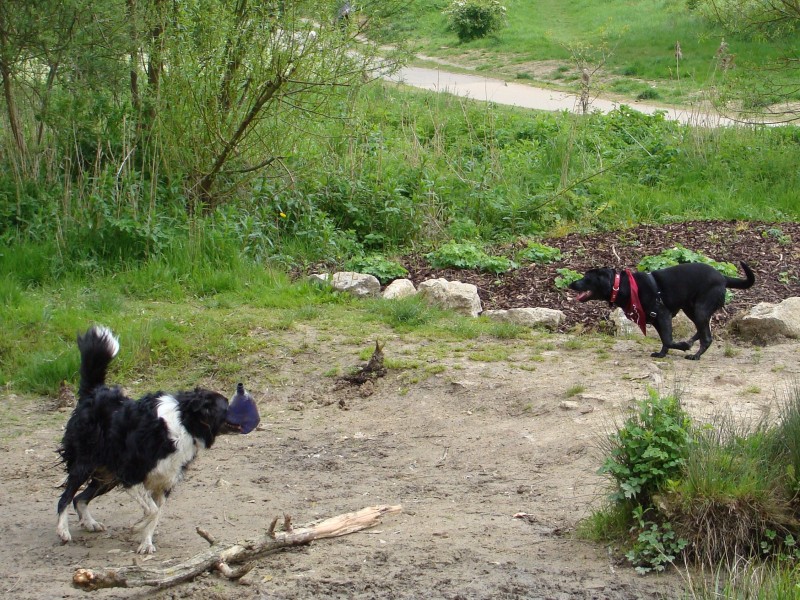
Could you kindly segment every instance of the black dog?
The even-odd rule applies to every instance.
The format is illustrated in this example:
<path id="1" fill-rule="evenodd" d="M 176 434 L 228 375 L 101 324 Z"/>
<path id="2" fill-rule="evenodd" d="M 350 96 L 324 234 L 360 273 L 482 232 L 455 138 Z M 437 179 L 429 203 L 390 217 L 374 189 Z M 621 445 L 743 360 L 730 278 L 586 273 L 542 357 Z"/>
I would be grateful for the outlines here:
<path id="1" fill-rule="evenodd" d="M 636 322 L 644 332 L 646 323 L 654 325 L 662 341 L 661 351 L 652 354 L 653 357 L 664 357 L 670 348 L 685 351 L 690 349 L 695 341 L 700 340 L 700 346 L 696 354 L 684 356 L 695 361 L 708 349 L 712 342 L 710 320 L 713 314 L 724 305 L 726 288 L 748 289 L 755 283 L 755 275 L 746 263 L 740 262 L 746 275 L 745 279 L 727 277 L 709 265 L 698 263 L 686 263 L 648 273 L 640 272 L 620 274 L 610 267 L 587 270 L 583 278 L 570 284 L 569 288 L 579 293 L 577 297 L 578 301 L 602 300 L 623 308 L 630 319 Z M 687 341 L 674 342 L 672 335 L 672 319 L 681 309 L 694 324 L 697 330 L 696 334 Z"/>
<path id="2" fill-rule="evenodd" d="M 72 539 L 69 531 L 67 509 L 72 500 L 83 528 L 89 531 L 102 531 L 105 527 L 93 519 L 88 509 L 91 500 L 121 485 L 137 500 L 144 510 L 144 517 L 134 528 L 144 532 L 137 553 L 144 554 L 154 553 L 153 537 L 162 506 L 173 487 L 181 480 L 184 470 L 202 448 L 211 448 L 218 434 L 241 432 L 241 410 L 236 418 L 229 415 L 229 401 L 219 393 L 200 388 L 171 395 L 162 392 L 146 395 L 138 401 L 127 398 L 119 388 L 105 386 L 106 370 L 119 349 L 119 342 L 108 328 L 95 326 L 77 339 L 81 357 L 78 403 L 67 424 L 59 452 L 67 469 L 65 489 L 59 500 L 57 534 L 65 544 Z M 253 403 L 248 417 L 252 419 L 255 408 Z M 77 491 L 88 481 L 86 488 L 76 496 Z"/>

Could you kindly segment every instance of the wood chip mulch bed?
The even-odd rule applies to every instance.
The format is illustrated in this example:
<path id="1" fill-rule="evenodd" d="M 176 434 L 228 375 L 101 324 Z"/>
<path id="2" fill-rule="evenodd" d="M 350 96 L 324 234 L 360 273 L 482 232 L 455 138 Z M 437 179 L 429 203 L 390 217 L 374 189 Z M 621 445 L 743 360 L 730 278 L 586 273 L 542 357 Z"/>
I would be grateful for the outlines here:
<path id="1" fill-rule="evenodd" d="M 800 223 L 775 223 L 720 221 L 693 221 L 655 226 L 642 226 L 614 232 L 586 234 L 570 234 L 564 237 L 545 239 L 542 243 L 561 249 L 562 260 L 546 265 L 528 265 L 500 275 L 469 270 L 430 269 L 422 256 L 405 256 L 403 263 L 415 285 L 427 279 L 438 277 L 477 285 L 484 310 L 523 307 L 544 307 L 562 310 L 567 316 L 563 329 L 568 331 L 579 324 L 591 330 L 601 325 L 609 313 L 608 305 L 600 302 L 576 303 L 573 293 L 555 288 L 557 269 L 568 268 L 582 273 L 592 267 L 634 268 L 643 257 L 658 254 L 679 244 L 718 261 L 732 262 L 739 267 L 739 274 L 744 276 L 738 261 L 746 261 L 755 272 L 756 284 L 748 290 L 736 290 L 734 300 L 715 316 L 714 323 L 725 324 L 736 314 L 762 302 L 779 302 L 787 297 L 800 296 Z"/>

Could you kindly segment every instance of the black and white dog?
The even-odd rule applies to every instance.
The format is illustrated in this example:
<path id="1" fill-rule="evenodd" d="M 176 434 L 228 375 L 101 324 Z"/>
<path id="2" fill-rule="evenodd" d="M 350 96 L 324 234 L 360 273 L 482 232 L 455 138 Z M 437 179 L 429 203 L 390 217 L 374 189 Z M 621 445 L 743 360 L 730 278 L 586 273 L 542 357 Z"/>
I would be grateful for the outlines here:
<path id="1" fill-rule="evenodd" d="M 155 552 L 153 537 L 165 499 L 182 477 L 185 468 L 203 448 L 210 448 L 219 434 L 245 432 L 242 427 L 243 414 L 258 420 L 257 410 L 253 402 L 242 410 L 230 411 L 228 400 L 221 394 L 200 388 L 171 395 L 161 392 L 147 395 L 137 401 L 127 398 L 119 387 L 104 385 L 108 366 L 119 350 L 119 342 L 109 328 L 94 326 L 77 340 L 81 356 L 80 379 L 77 405 L 67 424 L 59 452 L 67 471 L 64 491 L 58 503 L 57 534 L 65 544 L 71 540 L 67 510 L 72 500 L 82 526 L 89 531 L 102 531 L 105 527 L 93 518 L 88 509 L 91 500 L 121 485 L 138 501 L 145 515 L 133 528 L 143 532 L 137 553 L 148 554 Z M 81 494 L 76 493 L 88 480 L 88 484 Z"/>

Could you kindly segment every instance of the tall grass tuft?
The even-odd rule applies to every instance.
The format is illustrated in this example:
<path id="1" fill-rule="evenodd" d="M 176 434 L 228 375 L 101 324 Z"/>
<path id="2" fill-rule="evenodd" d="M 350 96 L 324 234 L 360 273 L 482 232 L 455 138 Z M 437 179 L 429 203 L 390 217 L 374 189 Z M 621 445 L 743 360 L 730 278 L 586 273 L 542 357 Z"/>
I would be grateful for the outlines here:
<path id="1" fill-rule="evenodd" d="M 415 295 L 404 298 L 400 298 L 389 301 L 384 300 L 373 303 L 370 308 L 388 325 L 399 332 L 408 331 L 436 320 L 442 316 L 442 311 L 432 306 L 421 297 Z"/>
<path id="2" fill-rule="evenodd" d="M 688 600 L 718 600 L 723 598 L 727 600 L 797 600 L 799 595 L 797 566 L 783 562 L 763 562 L 755 559 L 747 560 L 739 560 L 732 563 L 720 563 L 708 573 L 705 567 L 697 573 L 687 575 L 684 597 Z"/>
<path id="3" fill-rule="evenodd" d="M 784 465 L 787 482 L 794 499 L 798 500 L 797 496 L 800 491 L 800 381 L 795 381 L 787 387 L 780 408 L 779 418 L 773 434 L 770 439 L 772 443 L 771 448 L 771 458 L 774 462 Z"/>
<path id="4" fill-rule="evenodd" d="M 697 597 L 711 597 L 725 589 L 738 598 L 763 598 L 746 580 L 740 589 L 742 574 L 766 574 L 765 585 L 780 598 L 789 583 L 800 585 L 797 568 L 800 562 L 800 501 L 797 471 L 800 452 L 800 386 L 795 382 L 786 395 L 777 420 L 746 421 L 721 412 L 705 423 L 692 424 L 675 398 L 662 398 L 654 393 L 601 446 L 606 458 L 599 472 L 609 474 L 614 484 L 606 503 L 586 520 L 579 530 L 585 536 L 621 544 L 628 560 L 640 571 L 659 570 L 679 556 L 718 574 L 712 596 L 703 582 L 697 585 Z M 762 561 L 770 567 L 762 570 Z"/>
<path id="5" fill-rule="evenodd" d="M 797 529 L 798 525 L 785 484 L 785 466 L 772 459 L 776 431 L 761 423 L 751 426 L 739 423 L 729 415 L 722 415 L 695 432 L 692 450 L 688 455 L 682 476 L 669 492 L 660 498 L 661 506 L 681 536 L 688 540 L 687 553 L 693 560 L 710 565 L 743 557 L 755 557 L 761 554 L 761 543 L 769 530 L 778 532 L 782 537 Z"/>

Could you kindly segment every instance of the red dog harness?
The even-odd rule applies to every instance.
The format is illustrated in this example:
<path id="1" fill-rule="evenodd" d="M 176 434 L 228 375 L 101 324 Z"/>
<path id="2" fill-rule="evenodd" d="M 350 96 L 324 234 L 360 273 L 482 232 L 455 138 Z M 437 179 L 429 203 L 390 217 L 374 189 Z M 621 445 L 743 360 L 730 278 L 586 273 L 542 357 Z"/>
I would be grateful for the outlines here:
<path id="1" fill-rule="evenodd" d="M 628 276 L 630 288 L 630 299 L 628 307 L 623 309 L 627 318 L 637 324 L 645 336 L 646 334 L 646 316 L 639 299 L 638 290 L 638 286 L 629 268 L 624 270 Z M 613 305 L 617 297 L 620 287 L 620 273 L 615 273 L 610 300 L 608 301 Z"/>

